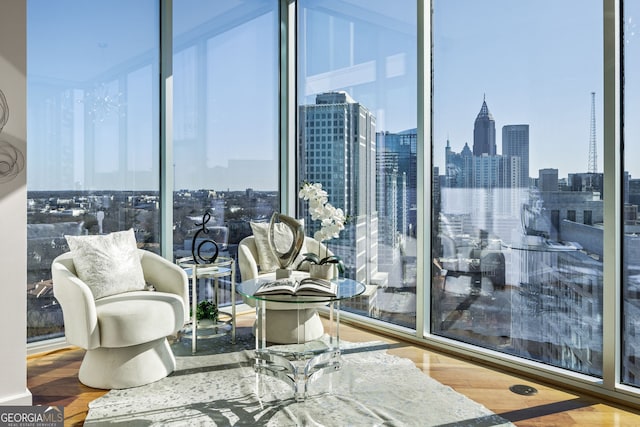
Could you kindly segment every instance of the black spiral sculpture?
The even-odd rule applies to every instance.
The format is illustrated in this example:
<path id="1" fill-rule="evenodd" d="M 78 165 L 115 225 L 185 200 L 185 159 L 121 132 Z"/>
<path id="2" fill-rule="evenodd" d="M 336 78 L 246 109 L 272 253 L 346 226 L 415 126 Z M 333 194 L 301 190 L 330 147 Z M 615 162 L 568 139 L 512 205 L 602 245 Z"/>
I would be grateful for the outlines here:
<path id="1" fill-rule="evenodd" d="M 0 183 L 4 183 L 12 180 L 24 169 L 25 161 L 23 153 L 17 148 L 9 142 L 5 140 L 0 136 Z M 1 133 L 9 118 L 9 107 L 3 92 L 0 89 L 0 131 Z"/>
<path id="2" fill-rule="evenodd" d="M 194 234 L 192 241 L 192 253 L 193 259 L 196 264 L 210 264 L 214 263 L 217 258 L 219 253 L 219 249 L 217 244 L 214 240 L 210 239 L 206 239 L 201 242 L 196 246 L 196 242 L 198 237 L 201 233 L 208 234 L 209 232 L 208 228 L 206 227 L 206 223 L 210 220 L 211 216 L 211 211 L 207 210 L 203 215 L 202 223 L 195 223 L 196 226 L 203 226 Z M 204 245 L 209 243 L 212 244 L 215 250 L 213 255 L 208 257 L 201 255 L 201 250 Z"/>

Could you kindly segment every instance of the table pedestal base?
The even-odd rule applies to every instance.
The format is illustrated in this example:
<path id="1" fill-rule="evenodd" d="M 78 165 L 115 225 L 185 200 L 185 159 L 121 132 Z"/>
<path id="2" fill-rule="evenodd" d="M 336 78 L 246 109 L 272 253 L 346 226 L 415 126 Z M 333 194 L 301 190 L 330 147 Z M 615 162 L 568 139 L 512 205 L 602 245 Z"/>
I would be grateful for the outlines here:
<path id="1" fill-rule="evenodd" d="M 292 387 L 295 401 L 302 401 L 306 399 L 308 395 L 308 385 L 325 373 L 330 373 L 339 370 L 341 366 L 341 354 L 339 349 L 327 349 L 317 353 L 312 351 L 308 352 L 280 352 L 272 350 L 266 351 L 256 351 L 255 368 L 257 373 L 274 377 L 286 382 Z"/>
<path id="2" fill-rule="evenodd" d="M 301 401 L 306 398 L 309 383 L 318 378 L 321 374 L 338 370 L 341 366 L 339 338 L 339 301 L 329 301 L 328 306 L 329 322 L 327 342 L 323 342 L 318 339 L 306 341 L 302 339 L 295 344 L 269 345 L 266 336 L 267 324 L 266 303 L 263 299 L 256 304 L 256 338 L 255 369 L 258 374 L 264 374 L 278 378 L 288 383 L 293 387 L 295 401 Z M 288 328 L 304 328 L 306 318 L 304 314 L 310 311 L 315 311 L 315 306 L 312 310 L 308 304 L 313 308 L 313 302 L 301 303 L 295 305 L 296 310 L 287 310 L 297 314 L 291 321 L 296 320 L 290 324 Z"/>
<path id="3" fill-rule="evenodd" d="M 303 295 L 261 294 L 259 290 L 274 279 L 268 278 L 255 278 L 241 283 L 238 290 L 241 295 L 254 301 L 256 310 L 255 333 L 255 347 L 254 364 L 256 373 L 257 388 L 256 393 L 260 396 L 260 376 L 273 376 L 289 384 L 293 390 L 295 401 L 301 401 L 307 398 L 309 385 L 325 374 L 341 370 L 340 333 L 340 302 L 362 294 L 366 288 L 364 284 L 351 279 L 343 278 L 335 279 L 337 289 L 335 294 Z M 283 341 L 294 341 L 297 343 L 275 345 L 267 336 L 267 331 L 272 328 L 293 331 L 293 336 Z M 312 320 L 319 320 L 317 310 L 326 310 L 329 322 L 319 322 L 318 332 L 319 336 L 315 337 L 316 332 Z M 277 319 L 273 317 L 275 312 L 277 316 L 283 316 L 281 324 L 277 324 Z M 316 339 L 309 339 L 312 334 Z"/>

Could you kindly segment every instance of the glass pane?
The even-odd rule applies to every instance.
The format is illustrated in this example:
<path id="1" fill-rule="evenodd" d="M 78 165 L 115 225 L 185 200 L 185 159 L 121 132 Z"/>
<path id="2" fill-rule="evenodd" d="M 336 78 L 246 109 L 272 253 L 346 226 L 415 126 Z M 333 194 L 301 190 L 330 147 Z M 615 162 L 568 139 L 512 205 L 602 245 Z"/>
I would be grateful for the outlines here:
<path id="1" fill-rule="evenodd" d="M 603 216 L 602 171 L 602 3 L 594 0 L 509 1 L 437 0 L 433 2 L 433 144 L 434 172 L 437 182 L 433 196 L 433 259 L 431 331 L 435 334 L 595 376 L 602 376 L 602 274 L 603 256 L 602 233 Z"/>
<path id="2" fill-rule="evenodd" d="M 320 183 L 327 192 L 329 205 L 342 209 L 350 219 L 335 239 L 319 235 L 320 222 L 309 215 L 309 202 L 300 199 L 299 212 L 305 219 L 306 234 L 324 242 L 345 264 L 345 276 L 366 283 L 367 289 L 362 296 L 340 303 L 344 309 L 415 329 L 416 293 L 416 274 L 417 102 L 417 6 L 415 0 L 387 2 L 316 0 L 303 0 L 298 3 L 297 67 L 298 77 L 298 183 Z"/>
<path id="3" fill-rule="evenodd" d="M 27 333 L 29 341 L 63 335 L 62 313 L 52 293 L 50 268 L 53 258 L 69 249 L 63 235 L 96 234 L 134 228 L 140 247 L 155 251 L 159 243 L 158 186 L 158 38 L 158 9 L 155 0 L 94 2 L 79 0 L 29 0 L 27 8 L 28 102 L 28 236 Z"/>
<path id="4" fill-rule="evenodd" d="M 173 113 L 175 190 L 174 195 L 174 255 L 178 257 L 191 256 L 192 240 L 206 212 L 210 213 L 206 226 L 219 248 L 219 256 L 236 256 L 238 241 L 251 234 L 249 221 L 268 221 L 273 211 L 279 210 L 279 101 L 278 0 L 265 0 L 249 2 L 194 0 L 184 1 L 174 0 Z M 199 288 L 198 300 L 211 296 L 213 291 L 211 280 Z M 228 282 L 220 283 L 227 291 L 219 302 L 226 305 L 229 301 Z M 202 251 L 213 250 L 213 244 L 205 244 Z"/>
<path id="5" fill-rule="evenodd" d="M 623 310 L 622 322 L 623 336 L 621 372 L 622 382 L 640 387 L 640 325 L 638 321 L 640 314 L 640 221 L 637 208 L 640 204 L 640 171 L 637 160 L 640 156 L 640 145 L 638 141 L 640 126 L 637 119 L 640 109 L 640 80 L 637 74 L 640 69 L 640 45 L 637 22 L 640 17 L 640 2 L 624 2 L 623 21 L 624 78 L 623 87 L 624 100 L 623 133 L 624 146 L 623 163 L 625 172 L 623 176 L 624 245 L 622 274 Z"/>

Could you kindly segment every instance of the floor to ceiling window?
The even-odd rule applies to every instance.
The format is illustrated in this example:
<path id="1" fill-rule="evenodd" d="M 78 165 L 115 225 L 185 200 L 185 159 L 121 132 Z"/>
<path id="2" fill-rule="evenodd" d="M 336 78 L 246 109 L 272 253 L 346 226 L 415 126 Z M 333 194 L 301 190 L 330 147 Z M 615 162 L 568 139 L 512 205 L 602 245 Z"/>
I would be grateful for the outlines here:
<path id="1" fill-rule="evenodd" d="M 418 229 L 416 211 L 417 175 L 417 4 L 415 0 L 373 3 L 365 0 L 302 0 L 297 3 L 297 80 L 298 84 L 297 183 L 320 183 L 327 192 L 330 205 L 343 210 L 349 219 L 338 237 L 323 242 L 345 263 L 345 276 L 364 282 L 368 286 L 364 294 L 342 304 L 343 309 L 415 329 L 416 297 L 416 233 Z M 320 225 L 307 214 L 308 204 L 300 200 L 300 210 L 308 235 L 313 236 Z"/>
<path id="2" fill-rule="evenodd" d="M 433 0 L 433 86 L 432 126 L 434 175 L 440 180 L 440 191 L 434 192 L 432 224 L 433 248 L 431 295 L 431 333 L 589 375 L 602 376 L 602 363 L 603 221 L 602 105 L 603 71 L 603 4 L 595 0 L 502 1 Z"/>
<path id="3" fill-rule="evenodd" d="M 174 257 L 191 256 L 191 241 L 207 211 L 210 216 L 206 224 L 211 238 L 219 245 L 219 256 L 236 256 L 238 241 L 251 234 L 250 221 L 268 221 L 272 213 L 280 210 L 279 183 L 279 38 L 278 0 L 264 0 L 248 2 L 173 0 L 173 152 L 174 164 L 173 227 Z M 201 286 L 199 298 L 206 298 L 211 292 L 210 286 Z"/>
<path id="4" fill-rule="evenodd" d="M 607 102 L 614 78 L 606 76 L 610 63 L 603 45 L 615 30 L 607 25 L 613 2 L 592 0 L 494 1 L 451 0 L 376 2 L 361 0 L 257 0 L 252 2 L 181 0 L 172 1 L 172 96 L 168 105 L 159 105 L 160 0 L 89 2 L 82 0 L 28 0 L 28 341 L 63 336 L 62 315 L 51 291 L 50 266 L 53 257 L 67 250 L 64 235 L 105 233 L 134 228 L 140 247 L 159 252 L 160 230 L 173 232 L 173 256 L 189 255 L 191 239 L 206 212 L 223 255 L 236 256 L 236 244 L 251 231 L 249 221 L 267 221 L 272 213 L 290 205 L 281 201 L 281 174 L 295 170 L 295 185 L 321 182 L 331 204 L 349 215 L 345 229 L 324 243 L 345 262 L 345 275 L 367 284 L 366 293 L 342 305 L 355 318 L 410 335 L 425 331 L 425 341 L 493 357 L 499 363 L 520 364 L 614 390 L 608 333 L 612 329 L 611 290 L 621 285 L 621 336 L 614 339 L 625 390 L 640 385 L 638 362 L 638 214 L 640 186 L 636 178 L 638 83 L 634 73 L 640 57 L 636 32 L 639 2 L 625 2 L 621 21 L 624 53 L 622 168 L 611 167 L 612 125 Z M 161 161 L 173 159 L 161 169 L 172 174 L 173 224 L 160 224 Z M 603 232 L 621 220 L 622 281 L 611 280 L 608 266 L 621 261 L 608 249 L 611 233 Z M 170 111 L 172 156 L 160 152 L 161 111 Z M 622 185 L 621 218 L 611 215 L 611 175 Z M 305 219 L 306 234 L 312 237 L 320 224 L 307 216 L 307 202 L 297 198 L 296 214 Z M 427 55 L 420 58 L 420 30 L 424 24 Z M 295 116 L 297 130 L 288 136 L 283 123 Z M 291 162 L 279 151 L 286 142 L 296 154 Z M 423 103 L 431 116 L 420 130 L 420 110 Z M 281 69 L 285 56 L 294 66 L 295 71 Z M 295 10 L 295 17 L 280 17 L 280 10 Z M 293 46 L 280 36 L 295 38 L 295 52 L 285 51 Z M 422 81 L 422 62 L 433 80 Z M 418 260 L 420 249 L 430 248 L 430 255 Z"/>
<path id="5" fill-rule="evenodd" d="M 638 36 L 639 28 L 636 23 L 640 16 L 640 2 L 625 2 L 623 11 L 622 48 L 624 53 L 623 122 L 623 132 L 624 152 L 622 161 L 624 174 L 622 178 L 623 198 L 623 262 L 622 273 L 623 281 L 622 342 L 621 379 L 623 383 L 640 386 L 640 307 L 640 219 L 637 214 L 640 203 L 640 171 L 637 160 L 640 155 L 640 128 L 637 118 L 640 113 L 640 80 L 637 75 L 640 68 L 640 40 Z"/>
<path id="6" fill-rule="evenodd" d="M 156 252 L 159 240 L 158 190 L 159 184 L 158 97 L 158 8 L 155 0 L 126 1 L 120 0 L 105 2 L 29 0 L 27 8 L 28 160 L 28 234 L 27 330 L 28 342 L 63 335 L 62 313 L 52 293 L 50 266 L 54 257 L 68 250 L 64 235 L 99 234 L 133 228 L 140 247 Z"/>

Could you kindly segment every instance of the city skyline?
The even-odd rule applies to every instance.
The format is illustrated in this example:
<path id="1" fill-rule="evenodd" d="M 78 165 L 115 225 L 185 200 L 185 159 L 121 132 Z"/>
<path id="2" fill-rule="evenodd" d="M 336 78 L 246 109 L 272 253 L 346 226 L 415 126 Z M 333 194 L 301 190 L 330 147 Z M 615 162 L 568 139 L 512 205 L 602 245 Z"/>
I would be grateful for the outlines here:
<path id="1" fill-rule="evenodd" d="M 501 148 L 500 131 L 504 125 L 528 124 L 530 128 L 530 177 L 535 178 L 539 169 L 558 168 L 560 177 L 588 171 L 591 93 L 596 92 L 596 132 L 598 171 L 603 172 L 602 7 L 596 0 L 555 2 L 551 0 L 513 5 L 506 0 L 479 3 L 467 0 L 433 1 L 433 119 L 427 140 L 433 141 L 433 164 L 443 170 L 446 142 L 458 153 L 466 143 L 472 144 L 473 122 L 484 98 L 496 121 L 497 145 Z M 259 81 L 242 90 L 242 96 L 233 96 L 236 85 L 219 84 L 206 93 L 226 101 L 216 108 L 216 127 L 189 140 L 194 145 L 176 146 L 176 189 L 214 188 L 218 190 L 252 188 L 271 191 L 277 187 L 277 74 L 275 42 L 276 15 L 267 9 L 249 15 L 250 22 L 207 41 L 216 57 L 229 59 L 229 67 L 213 72 L 219 81 Z M 377 40 L 381 34 L 405 37 L 398 46 L 385 46 L 381 54 L 372 53 L 378 43 L 348 43 L 343 47 L 329 46 L 322 37 L 311 37 L 297 49 L 306 62 L 300 65 L 299 105 L 308 105 L 324 84 L 333 84 L 332 90 L 345 90 L 378 118 L 378 131 L 394 133 L 417 127 L 415 41 L 402 45 L 416 36 L 416 24 L 410 13 L 394 12 L 395 21 L 381 19 L 357 26 L 359 40 Z M 121 64 L 125 52 L 153 48 L 151 19 L 142 19 L 154 3 L 150 1 L 130 9 L 127 33 L 110 30 L 110 18 L 119 8 L 101 8 L 95 20 L 86 21 L 88 4 L 61 14 L 45 2 L 29 2 L 29 72 L 30 98 L 36 94 L 31 82 L 65 82 L 82 87 L 107 68 Z M 115 181 L 104 174 L 97 188 L 91 186 L 87 176 L 92 166 L 84 163 L 83 130 L 69 129 L 72 142 L 55 139 L 65 136 L 58 130 L 49 130 L 45 139 L 32 129 L 36 121 L 29 116 L 28 185 L 32 190 L 105 189 Z M 111 157 L 114 153 L 110 146 L 96 153 L 104 163 L 94 171 L 112 170 L 114 174 L 136 176 L 126 182 L 130 189 L 152 189 L 159 175 L 153 152 L 153 126 L 138 118 L 145 104 L 133 99 L 141 94 L 125 93 L 130 108 L 136 107 L 136 117 L 129 130 L 136 143 L 125 142 L 130 170 L 125 170 Z M 177 34 L 187 33 L 194 25 L 217 19 L 222 11 L 207 2 L 200 2 L 204 7 L 198 16 L 177 10 Z M 640 133 L 640 122 L 625 120 L 626 159 L 640 156 L 640 147 L 632 139 Z M 638 39 L 630 31 L 625 37 L 625 64 L 630 70 L 639 68 Z M 309 35 L 326 23 L 327 15 L 307 3 L 305 24 Z M 266 173 L 249 182 L 250 174 L 234 173 L 233 163 L 268 161 L 261 169 Z M 74 47 L 73 36 L 79 29 L 66 23 L 75 20 L 99 30 L 94 38 Z M 74 150 L 70 179 L 64 165 L 59 166 L 61 173 L 50 166 L 53 151 Z M 638 82 L 627 72 L 624 91 L 628 99 L 639 90 Z M 336 22 L 336 34 L 343 34 L 350 24 L 349 17 L 340 15 Z M 198 123 L 187 120 L 174 126 L 181 137 Z M 638 111 L 630 100 L 625 103 L 626 117 L 637 117 Z M 51 25 L 57 28 L 57 49 L 50 48 Z M 630 28 L 637 5 L 628 5 L 625 10 Z M 630 160 L 625 168 L 634 177 L 640 177 L 640 171 Z M 401 79 L 400 90 L 387 90 L 385 96 L 376 95 Z M 260 121 L 246 127 L 241 119 L 251 117 Z M 265 48 L 256 53 L 256 40 L 266 40 Z M 370 73 L 383 67 L 388 75 L 376 77 Z M 243 151 L 235 149 L 240 128 Z M 146 77 L 140 74 L 132 87 L 139 87 Z M 255 52 L 254 61 L 237 51 Z M 182 118 L 197 117 L 197 112 L 185 111 Z M 104 125 L 103 133 L 114 132 L 113 124 Z M 412 0 L 397 9 L 412 10 Z M 140 40 L 137 44 L 124 48 L 130 39 Z M 255 62 L 266 64 L 255 74 Z M 74 116 L 82 105 L 76 98 Z M 62 60 L 49 61 L 53 52 Z M 187 98 L 174 107 L 189 105 Z M 384 61 L 385 67 L 376 66 L 377 61 Z M 348 55 L 350 63 L 341 64 Z M 323 61 L 335 61 L 335 67 Z"/>
<path id="2" fill-rule="evenodd" d="M 453 150 L 459 152 L 465 144 L 473 141 L 473 122 L 485 98 L 496 124 L 497 144 L 501 148 L 500 131 L 504 125 L 528 124 L 530 128 L 530 176 L 536 178 L 538 169 L 557 168 L 561 177 L 570 173 L 587 171 L 590 123 L 591 92 L 596 92 L 596 122 L 599 171 L 603 171 L 603 115 L 602 100 L 603 76 L 602 7 L 599 1 L 558 1 L 518 2 L 517 6 L 506 0 L 495 0 L 481 3 L 468 0 L 434 1 L 433 14 L 433 122 L 434 165 L 443 167 L 445 142 L 449 140 Z"/>
<path id="3" fill-rule="evenodd" d="M 591 93 L 595 91 L 595 114 L 598 172 L 603 172 L 604 157 L 603 118 L 603 19 L 601 2 L 590 0 L 519 2 L 516 6 L 508 0 L 477 2 L 470 0 L 441 1 L 434 1 L 433 16 L 433 140 L 434 164 L 442 168 L 447 139 L 455 152 L 461 151 L 465 143 L 473 144 L 473 121 L 485 99 L 495 119 L 497 135 L 504 125 L 528 124 L 530 128 L 530 178 L 536 178 L 540 169 L 557 168 L 561 179 L 571 173 L 588 172 L 591 110 Z M 624 65 L 626 69 L 624 83 L 624 152 L 625 169 L 635 178 L 640 178 L 640 169 L 633 160 L 640 156 L 640 123 L 632 118 L 639 116 L 640 81 L 632 71 L 640 69 L 640 46 L 635 22 L 640 12 L 639 3 L 625 4 L 623 30 Z"/>

